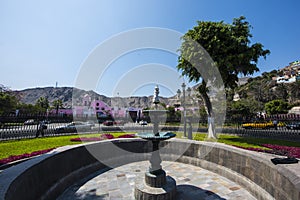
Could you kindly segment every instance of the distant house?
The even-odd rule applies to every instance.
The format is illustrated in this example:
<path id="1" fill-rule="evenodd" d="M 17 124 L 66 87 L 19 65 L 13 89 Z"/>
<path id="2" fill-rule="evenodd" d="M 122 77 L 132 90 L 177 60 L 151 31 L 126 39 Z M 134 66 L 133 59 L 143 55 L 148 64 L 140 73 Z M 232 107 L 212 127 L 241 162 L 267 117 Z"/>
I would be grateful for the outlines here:
<path id="1" fill-rule="evenodd" d="M 99 116 L 110 115 L 115 118 L 120 118 L 125 117 L 129 115 L 134 118 L 136 118 L 140 117 L 140 114 L 142 110 L 141 108 L 136 108 L 128 107 L 130 108 L 119 107 L 115 105 L 114 106 L 110 106 L 104 102 L 100 100 L 92 100 L 91 95 L 90 97 L 87 93 L 82 99 L 78 99 L 76 100 L 76 104 L 75 106 L 74 104 L 72 108 L 61 109 L 57 109 L 59 110 L 54 109 L 49 112 L 54 114 L 58 112 L 58 114 L 63 114 L 72 115 L 76 117 L 90 117 Z"/>
<path id="2" fill-rule="evenodd" d="M 276 82 L 276 83 L 280 84 L 281 83 L 293 83 L 297 81 L 295 80 L 299 80 L 300 76 L 293 76 L 289 78 L 288 79 L 285 75 L 285 77 L 279 76 L 281 77 L 277 77 Z"/>
<path id="3" fill-rule="evenodd" d="M 238 93 L 235 93 L 233 99 L 233 101 L 239 101 L 240 99 L 240 97 Z"/>
<path id="4" fill-rule="evenodd" d="M 300 61 L 295 61 L 290 63 L 289 64 L 289 65 L 279 70 L 279 74 L 281 74 L 281 76 L 276 77 L 276 83 L 292 83 L 297 81 L 300 80 Z"/>
<path id="5" fill-rule="evenodd" d="M 291 114 L 300 114 L 300 106 L 295 106 L 297 107 L 293 107 L 291 110 L 290 109 L 288 113 Z"/>

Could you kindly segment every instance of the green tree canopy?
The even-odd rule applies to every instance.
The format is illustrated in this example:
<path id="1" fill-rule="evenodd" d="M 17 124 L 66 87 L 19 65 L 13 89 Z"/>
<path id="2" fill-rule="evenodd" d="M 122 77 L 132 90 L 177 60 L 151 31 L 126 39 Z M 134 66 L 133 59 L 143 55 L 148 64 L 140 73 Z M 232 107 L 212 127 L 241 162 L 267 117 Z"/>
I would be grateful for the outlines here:
<path id="1" fill-rule="evenodd" d="M 184 43 L 191 39 L 200 44 L 208 53 L 217 66 L 221 74 L 225 87 L 235 88 L 237 84 L 239 74 L 248 75 L 253 73 L 259 71 L 257 66 L 258 60 L 262 55 L 265 59 L 270 52 L 269 50 L 264 50 L 262 44 L 258 43 L 251 44 L 250 38 L 252 38 L 250 31 L 251 27 L 247 21 L 245 21 L 245 17 L 241 16 L 241 17 L 234 19 L 232 24 L 227 24 L 222 21 L 220 22 L 212 22 L 198 21 L 198 25 L 186 33 L 183 37 L 183 43 L 180 50 L 181 54 L 179 57 L 178 69 L 182 71 L 182 74 L 188 76 L 191 81 L 199 81 L 202 76 L 195 67 L 191 65 L 190 60 L 198 59 L 200 63 L 202 58 L 196 56 L 201 56 L 201 54 L 197 54 L 193 49 L 187 49 L 192 47 Z"/>
<path id="2" fill-rule="evenodd" d="M 37 106 L 43 109 L 43 111 L 46 111 L 49 107 L 49 103 L 48 98 L 44 97 L 41 97 L 37 100 L 36 105 Z"/>
<path id="3" fill-rule="evenodd" d="M 17 107 L 17 109 L 18 109 L 20 113 L 32 114 L 36 114 L 40 113 L 45 112 L 45 109 L 41 108 L 39 105 L 35 105 L 29 104 L 19 103 Z"/>
<path id="4" fill-rule="evenodd" d="M 242 119 L 246 117 L 251 117 L 256 115 L 256 113 L 263 110 L 263 105 L 259 102 L 254 99 L 240 99 L 242 100 L 230 102 L 229 107 L 227 110 L 227 116 L 228 114 L 231 118 L 232 119 Z"/>
<path id="5" fill-rule="evenodd" d="M 18 103 L 18 102 L 15 96 L 14 96 L 8 92 L 6 91 L 1 91 L 0 94 L 0 114 L 9 113 L 15 111 L 16 107 Z"/>
<path id="6" fill-rule="evenodd" d="M 287 113 L 289 109 L 289 105 L 288 103 L 284 101 L 279 99 L 280 100 L 273 100 L 265 104 L 265 109 L 268 115 L 269 114 L 285 114 Z"/>
<path id="7" fill-rule="evenodd" d="M 58 99 L 56 101 L 55 99 L 52 103 L 52 107 L 55 109 L 63 108 L 63 104 L 62 100 Z"/>
<path id="8" fill-rule="evenodd" d="M 264 49 L 262 44 L 256 43 L 251 44 L 251 40 L 252 36 L 250 32 L 251 25 L 245 19 L 245 17 L 242 16 L 233 20 L 232 24 L 228 24 L 223 22 L 199 21 L 197 25 L 187 32 L 182 38 L 183 41 L 179 50 L 180 54 L 177 67 L 181 72 L 183 76 L 187 76 L 190 81 L 202 82 L 199 88 L 199 92 L 203 99 L 207 108 L 208 116 L 213 116 L 212 104 L 208 94 L 210 91 L 209 82 L 216 80 L 216 70 L 211 70 L 215 65 L 220 73 L 225 88 L 236 88 L 239 74 L 247 75 L 252 74 L 257 71 L 259 71 L 257 64 L 260 57 L 266 58 L 270 51 Z M 208 64 L 207 55 L 192 43 L 191 40 L 195 41 L 204 48 L 211 58 L 213 63 Z M 211 78 L 208 82 L 203 73 L 208 73 Z M 201 69 L 205 65 L 209 67 L 201 71 Z"/>

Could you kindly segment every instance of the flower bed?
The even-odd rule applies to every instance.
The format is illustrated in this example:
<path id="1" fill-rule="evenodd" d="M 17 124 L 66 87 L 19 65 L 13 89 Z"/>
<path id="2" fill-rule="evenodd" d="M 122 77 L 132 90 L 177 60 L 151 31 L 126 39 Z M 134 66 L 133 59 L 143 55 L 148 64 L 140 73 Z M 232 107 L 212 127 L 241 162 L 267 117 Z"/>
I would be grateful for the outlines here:
<path id="1" fill-rule="evenodd" d="M 124 134 L 126 135 L 121 135 L 117 137 L 119 138 L 132 138 L 136 137 L 135 134 Z"/>
<path id="2" fill-rule="evenodd" d="M 235 146 L 237 147 L 248 150 L 260 152 L 269 153 L 278 155 L 287 156 L 293 158 L 300 158 L 300 147 L 294 147 L 284 146 L 269 144 L 262 144 L 261 146 L 269 149 L 254 148 L 250 147 L 245 147 Z"/>
<path id="3" fill-rule="evenodd" d="M 35 156 L 46 153 L 54 149 L 55 148 L 50 148 L 52 149 L 49 149 L 37 151 L 31 153 L 27 153 L 20 155 L 14 155 L 10 156 L 7 158 L 1 159 L 0 161 L 0 165 L 2 165 L 19 160 L 32 157 Z"/>
<path id="4" fill-rule="evenodd" d="M 71 138 L 70 141 L 75 142 L 86 142 L 97 141 L 104 140 L 98 137 L 82 137 L 80 138 Z"/>
<path id="5" fill-rule="evenodd" d="M 46 153 L 54 149 L 55 148 L 51 148 L 49 149 L 37 151 L 31 153 L 27 153 L 20 155 L 14 155 L 7 157 L 9 158 L 0 159 L 0 166 L 5 164 L 13 162 L 19 160 L 23 159 L 28 158 Z M 114 139 L 115 137 L 111 134 L 101 134 L 100 137 L 88 137 L 74 138 L 70 139 L 70 141 L 77 142 L 86 142 L 99 141 L 109 139 Z M 125 134 L 117 137 L 118 138 L 133 138 L 136 136 L 133 134 Z"/>
<path id="6" fill-rule="evenodd" d="M 272 151 L 276 154 L 280 155 L 284 155 L 290 157 L 300 158 L 300 147 L 294 147 L 284 146 L 268 144 L 262 144 L 262 146 L 268 148 L 272 149 Z"/>
<path id="7" fill-rule="evenodd" d="M 115 137 L 111 134 L 101 134 L 100 137 L 88 137 L 74 138 L 70 139 L 70 141 L 77 142 L 84 142 L 99 141 L 109 139 L 114 139 Z M 133 134 L 123 134 L 125 135 L 121 135 L 115 138 L 133 138 L 136 136 Z"/>
<path id="8" fill-rule="evenodd" d="M 260 152 L 275 154 L 280 155 L 297 158 L 300 158 L 300 147 L 294 147 L 284 146 L 269 144 L 262 144 L 261 146 L 269 149 L 267 149 L 248 147 L 244 147 L 233 145 L 234 146 L 244 149 L 253 151 Z M 88 137 L 74 138 L 70 139 L 70 141 L 77 142 L 86 142 L 99 141 L 108 139 L 121 138 L 133 138 L 136 136 L 133 134 L 126 134 L 115 137 L 111 134 L 101 134 L 100 137 Z M 14 161 L 32 157 L 35 156 L 46 153 L 54 149 L 55 148 L 51 148 L 51 149 L 42 150 L 33 152 L 31 153 L 27 153 L 20 155 L 14 155 L 7 157 L 9 158 L 0 159 L 0 166 Z"/>

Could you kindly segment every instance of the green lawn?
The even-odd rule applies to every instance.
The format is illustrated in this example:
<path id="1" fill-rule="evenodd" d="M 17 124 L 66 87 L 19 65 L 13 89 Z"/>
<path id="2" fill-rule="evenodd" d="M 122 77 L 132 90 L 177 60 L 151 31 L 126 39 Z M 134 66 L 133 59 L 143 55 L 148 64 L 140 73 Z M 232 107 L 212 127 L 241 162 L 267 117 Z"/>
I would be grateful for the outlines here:
<path id="1" fill-rule="evenodd" d="M 219 134 L 218 137 L 219 137 L 218 140 L 215 140 L 218 142 L 241 147 L 247 147 L 260 148 L 264 149 L 265 148 L 260 145 L 264 144 L 271 144 L 285 146 L 300 147 L 300 143 L 298 142 L 296 142 L 281 140 L 270 139 L 258 138 L 242 137 L 233 135 L 225 134 Z M 207 135 L 203 133 L 198 133 L 200 134 L 194 134 L 193 139 L 195 140 L 204 141 Z"/>
<path id="2" fill-rule="evenodd" d="M 26 139 L 15 140 L 5 141 L 0 142 L 0 159 L 6 158 L 12 155 L 19 155 L 36 151 L 49 149 L 52 148 L 56 148 L 62 146 L 78 144 L 82 143 L 80 142 L 72 142 L 69 140 L 73 138 L 84 137 L 98 137 L 101 135 L 99 134 L 85 134 L 79 135 L 75 134 L 73 135 L 65 136 L 49 137 Z M 113 137 L 117 137 L 120 135 L 124 135 L 125 133 L 110 133 L 115 136 Z"/>
<path id="3" fill-rule="evenodd" d="M 4 141 L 0 142 L 0 159 L 6 158 L 12 155 L 21 155 L 26 153 L 30 153 L 35 151 L 44 150 L 51 148 L 56 148 L 62 146 L 69 145 L 80 144 L 80 142 L 71 142 L 70 140 L 71 138 L 86 137 L 99 137 L 101 134 L 85 134 L 83 135 L 73 135 L 65 136 L 49 137 L 29 139 L 25 139 L 9 141 Z M 285 141 L 281 140 L 276 140 L 253 138 L 246 138 L 237 136 L 229 135 L 224 135 L 220 134 L 217 142 L 243 147 L 247 147 L 262 148 L 261 144 L 275 144 L 285 146 L 289 146 L 300 147 L 300 144 L 296 142 Z M 194 140 L 205 140 L 206 134 L 202 134 L 194 134 Z M 132 133 L 109 133 L 116 137 L 126 134 L 134 134 Z M 183 134 L 179 132 L 180 133 L 176 133 L 178 138 L 181 138 Z"/>

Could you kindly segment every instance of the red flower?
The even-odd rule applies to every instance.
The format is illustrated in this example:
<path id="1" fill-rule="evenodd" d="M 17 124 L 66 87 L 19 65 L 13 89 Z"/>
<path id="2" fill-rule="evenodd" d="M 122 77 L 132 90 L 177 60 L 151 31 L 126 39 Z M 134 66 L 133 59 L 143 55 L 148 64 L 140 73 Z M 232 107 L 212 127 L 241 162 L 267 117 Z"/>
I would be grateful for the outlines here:
<path id="1" fill-rule="evenodd" d="M 113 135 L 109 134 L 101 134 L 100 137 L 102 139 L 112 139 L 115 137 Z"/>
<path id="2" fill-rule="evenodd" d="M 46 153 L 54 149 L 55 148 L 51 148 L 49 149 L 37 151 L 31 153 L 27 153 L 20 155 L 14 155 L 10 156 L 7 158 L 1 159 L 0 161 L 0 165 L 1 165 L 12 162 L 18 160 L 26 158 L 28 158 L 39 155 Z"/>
<path id="3" fill-rule="evenodd" d="M 269 153 L 279 155 L 291 157 L 298 158 L 300 158 L 300 147 L 294 147 L 284 146 L 269 144 L 262 144 L 262 146 L 270 149 L 271 150 L 261 149 L 262 148 L 244 147 L 236 146 L 236 147 L 248 150 L 259 152 Z"/>
<path id="4" fill-rule="evenodd" d="M 119 138 L 133 138 L 136 136 L 133 134 L 124 134 L 126 135 L 121 135 L 117 137 Z"/>

